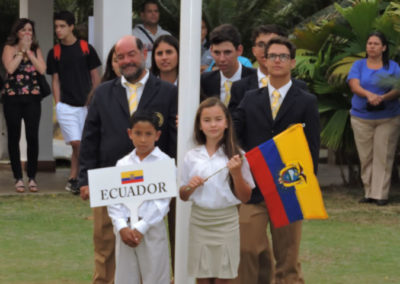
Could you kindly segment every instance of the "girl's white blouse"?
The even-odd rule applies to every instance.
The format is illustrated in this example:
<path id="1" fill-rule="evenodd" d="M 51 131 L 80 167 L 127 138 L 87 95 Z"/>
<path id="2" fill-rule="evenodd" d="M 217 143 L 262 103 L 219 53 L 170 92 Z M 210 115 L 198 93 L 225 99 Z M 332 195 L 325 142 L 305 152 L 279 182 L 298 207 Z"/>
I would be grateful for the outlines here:
<path id="1" fill-rule="evenodd" d="M 228 168 L 226 168 L 209 179 L 201 186 L 196 189 L 190 197 L 189 200 L 198 206 L 210 209 L 220 209 L 239 204 L 242 202 L 235 197 L 229 185 L 229 172 Z M 204 145 L 201 145 L 191 150 L 185 155 L 183 168 L 181 174 L 181 185 L 186 185 L 193 176 L 199 176 L 205 178 L 222 168 L 226 167 L 229 160 L 221 147 L 210 157 Z M 254 181 L 251 174 L 248 162 L 244 158 L 241 169 L 243 177 L 252 189 L 255 187 Z"/>

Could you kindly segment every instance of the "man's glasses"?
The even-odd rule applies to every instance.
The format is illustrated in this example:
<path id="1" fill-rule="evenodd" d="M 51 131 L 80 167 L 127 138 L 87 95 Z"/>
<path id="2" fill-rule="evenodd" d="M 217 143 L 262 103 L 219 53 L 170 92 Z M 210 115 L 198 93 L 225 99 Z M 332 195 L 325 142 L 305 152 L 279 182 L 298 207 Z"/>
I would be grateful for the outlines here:
<path id="1" fill-rule="evenodd" d="M 273 61 L 277 59 L 278 57 L 281 62 L 285 62 L 291 59 L 291 56 L 288 54 L 280 54 L 270 53 L 266 55 L 266 58 Z"/>

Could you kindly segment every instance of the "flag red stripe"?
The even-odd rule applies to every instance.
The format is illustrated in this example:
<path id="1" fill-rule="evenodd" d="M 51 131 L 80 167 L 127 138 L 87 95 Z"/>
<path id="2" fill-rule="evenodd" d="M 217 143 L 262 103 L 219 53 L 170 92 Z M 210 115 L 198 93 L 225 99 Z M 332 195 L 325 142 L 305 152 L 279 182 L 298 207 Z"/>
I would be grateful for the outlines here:
<path id="1" fill-rule="evenodd" d="M 251 171 L 262 194 L 263 194 L 265 202 L 267 200 L 266 204 L 268 209 L 271 220 L 275 227 L 279 227 L 284 226 L 289 224 L 289 222 L 285 209 L 283 205 L 272 176 L 268 166 L 259 148 L 256 147 L 245 154 L 251 169 Z"/>

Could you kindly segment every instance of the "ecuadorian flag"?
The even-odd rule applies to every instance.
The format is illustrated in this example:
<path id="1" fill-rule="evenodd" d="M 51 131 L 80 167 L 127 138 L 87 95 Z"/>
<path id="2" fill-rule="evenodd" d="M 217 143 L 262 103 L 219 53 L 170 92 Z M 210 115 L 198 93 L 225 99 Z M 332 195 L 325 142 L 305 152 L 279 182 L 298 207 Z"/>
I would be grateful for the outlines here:
<path id="1" fill-rule="evenodd" d="M 249 163 L 253 175 L 260 190 L 264 197 L 271 221 L 275 227 L 281 227 L 293 222 L 304 219 L 324 219 L 328 218 L 324 205 L 318 181 L 314 173 L 313 162 L 305 135 L 301 124 L 295 124 L 276 136 L 246 153 L 245 155 Z"/>
<path id="2" fill-rule="evenodd" d="M 134 170 L 136 171 L 121 172 L 121 183 L 124 184 L 140 182 L 142 182 L 144 181 L 143 176 L 143 170 Z"/>

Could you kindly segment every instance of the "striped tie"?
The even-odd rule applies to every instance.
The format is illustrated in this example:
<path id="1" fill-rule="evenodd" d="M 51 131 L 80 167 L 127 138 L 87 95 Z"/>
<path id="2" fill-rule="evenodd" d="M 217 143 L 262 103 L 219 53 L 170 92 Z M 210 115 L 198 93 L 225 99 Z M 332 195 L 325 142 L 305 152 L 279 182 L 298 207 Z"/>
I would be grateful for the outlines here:
<path id="1" fill-rule="evenodd" d="M 227 107 L 228 106 L 231 96 L 230 89 L 231 91 L 232 82 L 228 80 L 227 79 L 224 83 L 225 91 L 225 96 L 224 103 Z"/>
<path id="2" fill-rule="evenodd" d="M 269 77 L 267 76 L 268 77 L 264 77 L 261 79 L 262 87 L 266 87 L 267 86 L 269 81 Z"/>
<path id="3" fill-rule="evenodd" d="M 129 90 L 129 99 L 128 101 L 129 105 L 129 109 L 131 115 L 136 109 L 138 104 L 137 93 L 137 89 L 142 85 L 139 81 L 139 83 L 132 84 L 128 82 L 125 82 L 126 86 L 128 86 Z"/>
<path id="4" fill-rule="evenodd" d="M 273 119 L 275 119 L 277 114 L 280 107 L 280 101 L 279 103 L 280 95 L 279 91 L 275 90 L 272 93 L 272 98 L 271 107 L 272 115 Z"/>

